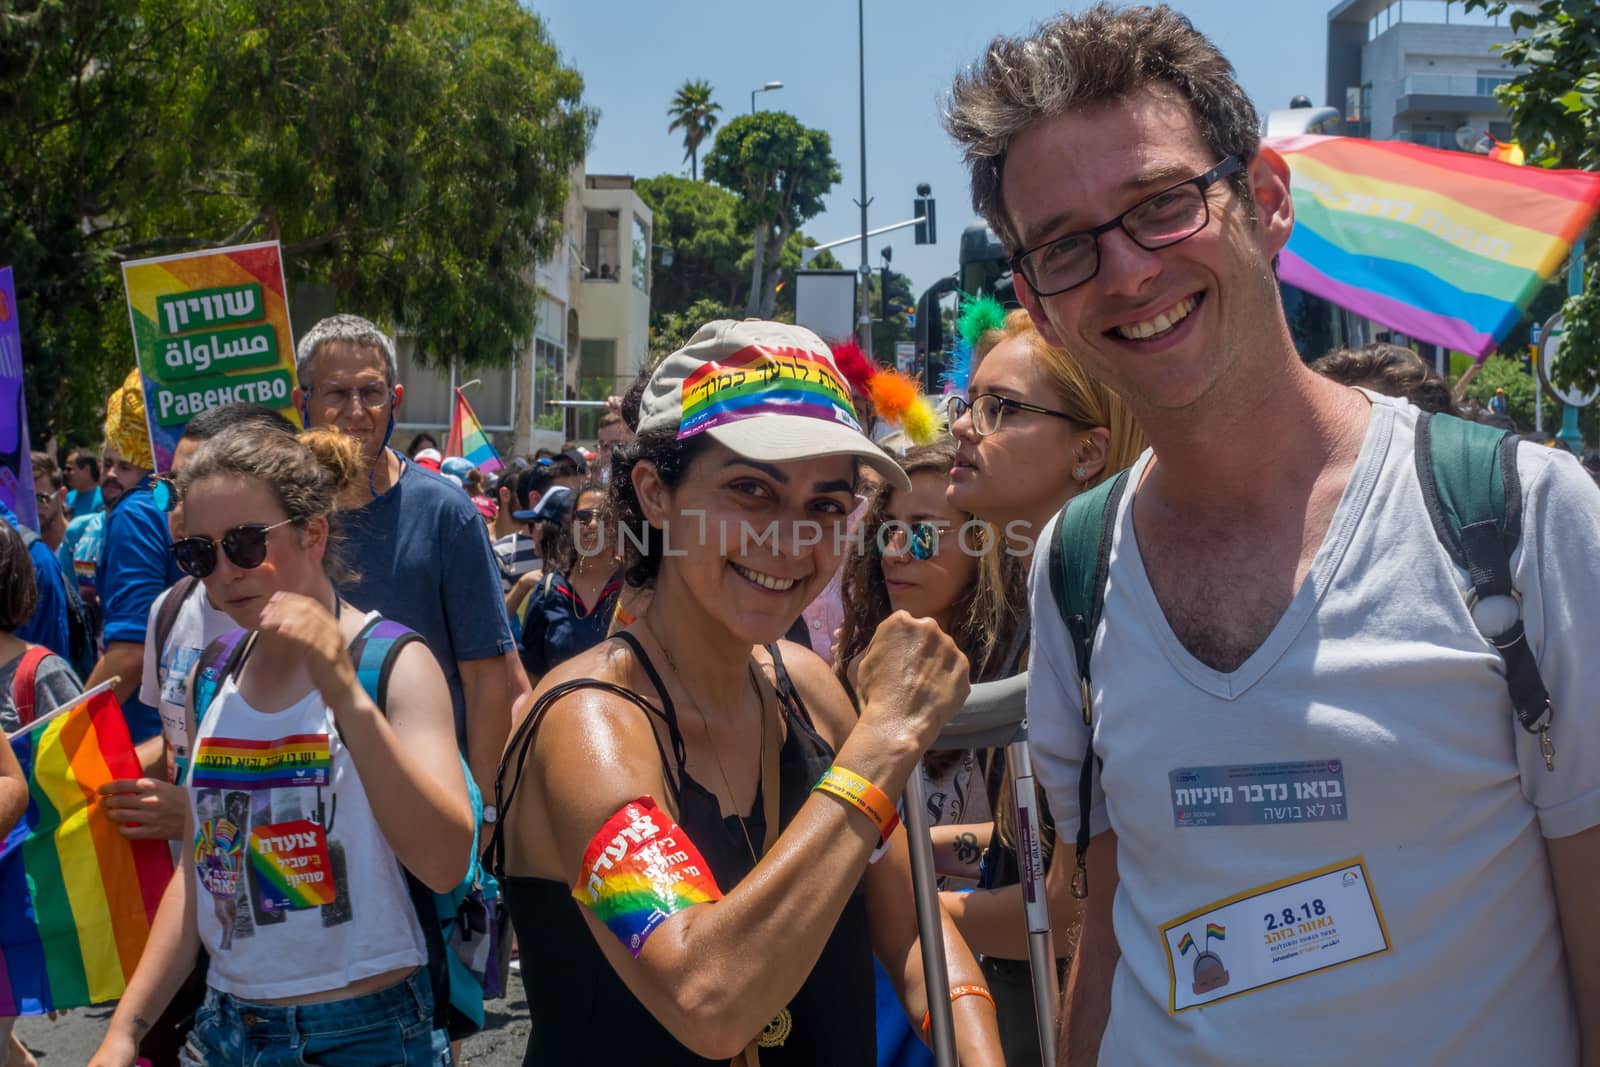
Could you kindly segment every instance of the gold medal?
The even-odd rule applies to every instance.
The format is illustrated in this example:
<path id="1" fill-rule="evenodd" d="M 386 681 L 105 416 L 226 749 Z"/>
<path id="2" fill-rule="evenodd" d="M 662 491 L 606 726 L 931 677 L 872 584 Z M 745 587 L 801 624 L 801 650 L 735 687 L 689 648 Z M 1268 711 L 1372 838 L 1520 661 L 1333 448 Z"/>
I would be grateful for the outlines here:
<path id="1" fill-rule="evenodd" d="M 771 1048 L 783 1046 L 790 1035 L 793 1025 L 791 1012 L 785 1007 L 772 1019 L 757 1040 L 758 1045 L 762 1048 Z"/>

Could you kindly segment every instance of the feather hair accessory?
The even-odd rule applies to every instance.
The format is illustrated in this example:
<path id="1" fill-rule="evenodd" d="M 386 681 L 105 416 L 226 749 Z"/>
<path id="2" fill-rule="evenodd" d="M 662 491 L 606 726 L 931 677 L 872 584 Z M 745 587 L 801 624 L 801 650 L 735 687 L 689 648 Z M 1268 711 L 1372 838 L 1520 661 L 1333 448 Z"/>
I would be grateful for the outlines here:
<path id="1" fill-rule="evenodd" d="M 986 332 L 1003 328 L 1007 312 L 1001 304 L 990 296 L 973 297 L 963 294 L 962 310 L 957 322 L 957 331 L 961 338 L 946 366 L 946 370 L 941 380 L 943 392 L 965 394 L 971 371 L 971 364 L 976 344 Z"/>
<path id="2" fill-rule="evenodd" d="M 916 382 L 902 372 L 877 366 L 866 358 L 858 343 L 852 340 L 831 348 L 835 364 L 854 390 L 867 396 L 880 416 L 901 428 L 914 445 L 928 444 L 937 438 L 941 428 L 938 416 Z"/>

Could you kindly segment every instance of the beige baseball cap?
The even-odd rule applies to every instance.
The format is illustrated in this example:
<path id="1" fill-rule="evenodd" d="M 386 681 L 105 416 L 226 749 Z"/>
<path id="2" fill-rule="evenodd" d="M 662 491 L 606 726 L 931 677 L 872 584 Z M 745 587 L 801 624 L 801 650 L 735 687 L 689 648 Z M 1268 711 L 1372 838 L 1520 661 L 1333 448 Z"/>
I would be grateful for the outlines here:
<path id="1" fill-rule="evenodd" d="M 910 480 L 895 460 L 865 436 L 855 415 L 850 390 L 827 345 L 814 333 L 802 327 L 763 320 L 718 320 L 701 327 L 683 348 L 664 359 L 651 378 L 641 404 L 638 433 L 676 426 L 679 441 L 702 433 L 741 456 L 762 462 L 779 463 L 838 455 L 853 455 L 867 463 L 898 489 L 909 492 Z"/>

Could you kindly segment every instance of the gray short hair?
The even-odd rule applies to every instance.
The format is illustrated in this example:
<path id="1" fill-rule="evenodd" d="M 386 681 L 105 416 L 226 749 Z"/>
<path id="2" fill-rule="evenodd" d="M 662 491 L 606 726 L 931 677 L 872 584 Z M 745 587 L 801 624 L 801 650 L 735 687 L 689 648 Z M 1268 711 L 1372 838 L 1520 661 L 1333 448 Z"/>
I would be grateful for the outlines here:
<path id="1" fill-rule="evenodd" d="M 1008 149 L 1016 136 L 1037 120 L 1120 99 L 1152 83 L 1164 83 L 1190 105 L 1202 137 L 1221 159 L 1236 155 L 1248 162 L 1256 155 L 1260 141 L 1258 114 L 1221 52 L 1182 15 L 1165 6 L 1116 8 L 1101 2 L 1083 13 L 1058 15 L 1027 36 L 994 38 L 980 61 L 958 75 L 944 104 L 945 128 L 961 147 L 970 172 L 973 206 L 1013 252 L 1020 251 L 1020 237 L 1011 226 L 1002 197 L 1003 170 Z M 1242 170 L 1233 181 L 1237 192 L 1250 204 L 1249 177 Z"/>
<path id="2" fill-rule="evenodd" d="M 385 360 L 386 384 L 392 388 L 397 383 L 398 373 L 396 350 L 392 339 L 369 320 L 352 314 L 336 314 L 321 320 L 302 336 L 296 349 L 296 375 L 299 388 L 308 391 L 313 387 L 312 374 L 313 364 L 318 348 L 325 343 L 344 342 L 377 349 Z"/>

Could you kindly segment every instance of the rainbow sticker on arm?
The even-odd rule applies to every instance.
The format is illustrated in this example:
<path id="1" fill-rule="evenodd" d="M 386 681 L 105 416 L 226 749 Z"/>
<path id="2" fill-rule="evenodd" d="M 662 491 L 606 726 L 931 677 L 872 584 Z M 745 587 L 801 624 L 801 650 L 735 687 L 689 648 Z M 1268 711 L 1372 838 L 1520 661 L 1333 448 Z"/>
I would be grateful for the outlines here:
<path id="1" fill-rule="evenodd" d="M 796 415 L 844 425 L 859 431 L 848 387 L 836 369 L 825 357 L 805 349 L 751 345 L 721 360 L 704 364 L 687 377 L 682 384 L 682 413 L 678 438 L 682 440 L 714 427 L 765 414 Z"/>
<path id="2" fill-rule="evenodd" d="M 647 795 L 625 805 L 603 825 L 587 847 L 572 896 L 606 925 L 636 959 L 650 933 L 670 916 L 694 905 L 720 900 L 722 895 L 705 861 L 688 837 Z"/>

